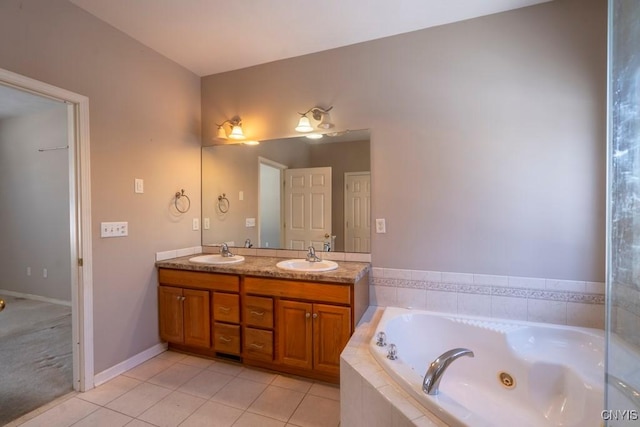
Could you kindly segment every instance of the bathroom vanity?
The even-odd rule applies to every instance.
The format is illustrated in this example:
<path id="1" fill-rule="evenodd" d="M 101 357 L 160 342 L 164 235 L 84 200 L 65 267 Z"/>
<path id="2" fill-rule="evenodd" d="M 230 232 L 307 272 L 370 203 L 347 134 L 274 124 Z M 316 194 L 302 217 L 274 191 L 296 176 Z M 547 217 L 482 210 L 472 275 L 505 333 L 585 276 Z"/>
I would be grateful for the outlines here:
<path id="1" fill-rule="evenodd" d="M 276 267 L 279 258 L 246 256 L 244 262 L 227 265 L 210 265 L 193 263 L 186 257 L 157 262 L 159 283 L 158 291 L 160 336 L 175 350 L 202 355 L 236 360 L 245 364 L 332 382 L 338 382 L 340 354 L 351 336 L 357 323 L 368 306 L 370 264 L 359 262 L 338 262 L 339 266 L 336 270 L 318 273 L 304 273 L 282 270 Z"/>

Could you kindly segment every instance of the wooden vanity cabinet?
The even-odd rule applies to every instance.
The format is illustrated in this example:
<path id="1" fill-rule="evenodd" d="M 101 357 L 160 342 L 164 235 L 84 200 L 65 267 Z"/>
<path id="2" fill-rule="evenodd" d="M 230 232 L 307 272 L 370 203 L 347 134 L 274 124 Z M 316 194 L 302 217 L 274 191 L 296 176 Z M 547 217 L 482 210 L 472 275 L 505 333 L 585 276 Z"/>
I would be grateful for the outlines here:
<path id="1" fill-rule="evenodd" d="M 160 335 L 163 340 L 191 346 L 208 348 L 210 344 L 210 320 L 209 293 L 205 291 L 185 289 L 169 286 L 160 286 L 159 291 L 160 325 Z"/>
<path id="2" fill-rule="evenodd" d="M 340 355 L 347 343 L 354 329 L 354 325 L 362 313 L 362 308 L 358 307 L 357 320 L 354 302 L 354 284 L 322 283 L 269 278 L 245 277 L 242 288 L 245 340 L 249 330 L 255 329 L 254 324 L 247 322 L 248 312 L 247 302 L 259 298 L 273 300 L 274 310 L 274 330 L 263 325 L 264 332 L 273 333 L 275 347 L 272 360 L 266 359 L 259 360 L 250 355 L 246 341 L 244 348 L 244 358 L 246 363 L 336 383 L 339 379 Z"/>
<path id="3" fill-rule="evenodd" d="M 159 326 L 161 338 L 178 349 L 187 351 L 192 350 L 197 353 L 211 355 L 218 353 L 237 355 L 241 354 L 240 325 L 240 317 L 239 276 L 159 268 Z"/>

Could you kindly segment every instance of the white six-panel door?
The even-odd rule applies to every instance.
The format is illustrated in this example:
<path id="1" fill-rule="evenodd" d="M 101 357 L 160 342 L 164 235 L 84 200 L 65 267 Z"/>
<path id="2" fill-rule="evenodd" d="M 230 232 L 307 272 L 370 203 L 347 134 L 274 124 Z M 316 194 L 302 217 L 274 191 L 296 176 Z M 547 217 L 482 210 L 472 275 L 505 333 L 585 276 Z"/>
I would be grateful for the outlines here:
<path id="1" fill-rule="evenodd" d="M 370 172 L 354 172 L 345 174 L 345 252 L 370 252 L 370 238 L 371 226 L 370 203 L 371 182 L 370 177 Z"/>
<path id="2" fill-rule="evenodd" d="M 322 250 L 324 242 L 328 240 L 332 230 L 331 225 L 331 199 L 332 195 L 331 186 L 331 167 L 318 167 L 313 168 L 289 169 L 285 170 L 285 240 L 287 249 L 304 250 L 311 246 L 318 250 Z"/>

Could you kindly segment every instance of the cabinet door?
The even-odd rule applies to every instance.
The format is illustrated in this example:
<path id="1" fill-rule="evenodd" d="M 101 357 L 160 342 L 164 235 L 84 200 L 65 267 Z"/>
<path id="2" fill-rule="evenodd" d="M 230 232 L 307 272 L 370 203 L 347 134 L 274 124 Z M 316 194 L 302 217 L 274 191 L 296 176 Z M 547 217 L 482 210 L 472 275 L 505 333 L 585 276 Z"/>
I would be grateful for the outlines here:
<path id="1" fill-rule="evenodd" d="M 282 364 L 301 368 L 311 369 L 313 361 L 312 358 L 312 322 L 311 318 L 312 308 L 312 304 L 292 301 L 281 300 L 278 305 L 278 316 L 277 320 L 278 328 L 278 359 Z"/>
<path id="2" fill-rule="evenodd" d="M 183 343 L 184 338 L 183 329 L 183 314 L 182 289 L 174 287 L 164 286 L 159 286 L 159 291 L 158 295 L 159 303 L 159 325 L 161 339 L 173 343 Z"/>
<path id="3" fill-rule="evenodd" d="M 209 292 L 200 290 L 183 289 L 184 317 L 184 344 L 193 346 L 209 348 L 211 345 L 211 335 L 210 331 L 211 325 Z"/>
<path id="4" fill-rule="evenodd" d="M 313 304 L 313 327 L 314 343 L 313 348 L 314 352 L 313 363 L 315 370 L 338 375 L 340 364 L 340 355 L 349 340 L 351 332 L 351 311 L 349 307 L 345 307 L 320 304 Z"/>

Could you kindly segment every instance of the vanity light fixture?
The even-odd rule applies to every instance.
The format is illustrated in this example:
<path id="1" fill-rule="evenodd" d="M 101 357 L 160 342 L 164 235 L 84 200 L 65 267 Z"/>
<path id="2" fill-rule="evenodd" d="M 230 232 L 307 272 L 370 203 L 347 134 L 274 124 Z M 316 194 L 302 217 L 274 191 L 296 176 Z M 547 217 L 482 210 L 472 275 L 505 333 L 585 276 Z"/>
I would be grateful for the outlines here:
<path id="1" fill-rule="evenodd" d="M 333 108 L 332 106 L 326 109 L 316 106 L 311 108 L 304 113 L 297 113 L 301 115 L 298 124 L 295 130 L 303 133 L 312 132 L 314 129 L 311 124 L 307 114 L 311 113 L 312 117 L 316 120 L 321 122 L 316 126 L 321 129 L 329 129 L 335 126 L 330 119 L 329 111 Z"/>
<path id="2" fill-rule="evenodd" d="M 220 124 L 215 124 L 218 126 L 217 135 L 217 139 L 226 139 L 228 138 L 236 140 L 245 140 L 246 138 L 242 130 L 241 123 L 241 119 L 239 116 L 235 116 L 234 118 L 226 120 Z M 228 123 L 231 128 L 230 134 L 229 132 L 228 136 L 223 126 Z"/>

